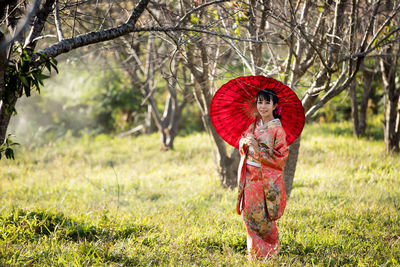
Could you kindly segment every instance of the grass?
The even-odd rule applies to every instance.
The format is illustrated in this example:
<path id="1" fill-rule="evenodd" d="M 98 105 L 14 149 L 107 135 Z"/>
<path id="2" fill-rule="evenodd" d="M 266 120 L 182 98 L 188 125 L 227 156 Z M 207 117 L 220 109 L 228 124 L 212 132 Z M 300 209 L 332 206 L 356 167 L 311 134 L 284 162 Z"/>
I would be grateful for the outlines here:
<path id="1" fill-rule="evenodd" d="M 222 188 L 219 184 L 213 160 L 209 138 L 204 134 L 195 134 L 176 139 L 175 151 L 159 152 L 159 137 L 155 135 L 132 138 L 112 138 L 101 135 L 94 138 L 86 135 L 79 139 L 70 138 L 30 150 L 23 147 L 17 152 L 15 161 L 0 161 L 0 265 L 18 266 L 23 265 L 41 266 L 68 265 L 157 266 L 161 265 L 182 266 L 236 266 L 247 265 L 245 232 L 241 217 L 235 214 L 236 191 Z M 375 139 L 354 139 L 350 133 L 350 124 L 307 125 L 302 136 L 301 152 L 292 193 L 283 217 L 278 221 L 282 248 L 279 260 L 264 265 L 372 266 L 397 266 L 400 261 L 400 163 L 398 155 L 385 155 L 383 142 Z"/>

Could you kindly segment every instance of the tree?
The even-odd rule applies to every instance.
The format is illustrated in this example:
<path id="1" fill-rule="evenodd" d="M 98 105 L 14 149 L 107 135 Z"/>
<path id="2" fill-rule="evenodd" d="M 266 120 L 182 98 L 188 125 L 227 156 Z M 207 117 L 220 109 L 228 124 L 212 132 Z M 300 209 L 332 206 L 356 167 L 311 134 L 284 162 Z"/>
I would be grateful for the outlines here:
<path id="1" fill-rule="evenodd" d="M 55 67 L 54 58 L 62 54 L 97 43 L 101 43 L 135 32 L 168 31 L 192 31 L 197 30 L 181 28 L 177 25 L 164 29 L 157 27 L 153 27 L 147 18 L 148 13 L 152 13 L 150 8 L 163 9 L 163 4 L 153 3 L 149 6 L 150 0 L 139 0 L 133 8 L 130 2 L 122 1 L 114 1 L 110 7 L 104 11 L 100 10 L 98 2 L 94 3 L 84 1 L 59 3 L 55 0 L 34 0 L 28 7 L 23 0 L 7 0 L 0 3 L 0 15 L 2 26 L 0 34 L 0 144 L 4 143 L 8 126 L 11 116 L 15 111 L 15 105 L 18 99 L 24 92 L 28 97 L 31 89 L 34 85 L 39 90 L 43 79 L 47 77 L 42 74 L 45 67 L 49 70 Z M 181 20 L 187 19 L 193 12 L 201 9 L 206 6 L 226 0 L 220 0 L 198 6 L 186 13 L 182 14 Z M 118 24 L 103 30 L 104 18 L 109 18 L 111 13 L 115 15 L 113 25 Z M 58 37 L 58 42 L 51 42 L 48 38 L 55 37 L 54 32 Z M 122 14 L 128 14 L 126 22 L 120 22 L 124 19 Z M 34 73 L 33 78 L 25 82 L 24 77 L 30 77 Z M 77 35 L 78 28 L 75 24 L 79 25 L 79 31 L 85 32 Z M 65 16 L 64 20 L 60 19 L 61 12 Z M 50 20 L 51 16 L 55 21 L 53 26 Z M 24 68 L 16 68 L 24 62 Z M 72 31 L 65 32 L 66 27 Z M 196 31 L 203 31 L 201 28 Z M 5 36 L 6 31 L 9 35 Z"/>
<path id="2" fill-rule="evenodd" d="M 372 93 L 373 89 L 373 82 L 376 78 L 380 72 L 367 65 L 365 61 L 361 68 L 362 77 L 361 77 L 352 83 L 349 89 L 349 94 L 351 99 L 351 103 L 353 126 L 353 131 L 355 136 L 358 137 L 365 136 L 366 132 L 367 122 L 367 113 L 368 103 L 371 98 Z M 360 84 L 362 84 L 361 101 L 359 98 L 360 93 L 357 89 Z M 377 61 L 373 60 L 373 65 Z"/>
<path id="3" fill-rule="evenodd" d="M 286 44 L 287 53 L 284 61 L 280 60 L 274 61 L 285 66 L 284 81 L 290 75 L 291 79 L 290 86 L 295 89 L 300 82 L 315 77 L 314 81 L 302 96 L 302 101 L 306 114 L 307 121 L 322 107 L 333 98 L 349 87 L 355 80 L 357 74 L 366 56 L 375 51 L 384 44 L 382 40 L 389 38 L 388 34 L 380 35 L 385 25 L 393 20 L 399 9 L 394 9 L 384 20 L 382 25 L 375 29 L 378 11 L 384 6 L 379 0 L 371 3 L 354 0 L 350 2 L 343 0 L 338 1 L 327 1 L 323 3 L 308 1 L 287 2 L 289 6 L 284 6 L 282 1 L 272 6 L 269 15 L 273 20 L 270 24 L 275 24 L 273 35 L 277 36 Z M 290 153 L 285 170 L 285 182 L 289 195 L 290 192 L 300 144 L 299 138 L 290 148 Z M 360 16 L 370 19 L 366 20 L 355 20 Z M 281 49 L 272 47 L 277 55 Z M 315 72 L 310 76 L 309 71 Z M 398 31 L 399 27 L 393 30 Z"/>
<path id="4" fill-rule="evenodd" d="M 49 17 L 55 6 L 58 7 L 58 3 L 54 0 L 46 0 L 42 5 L 38 0 L 33 2 L 24 22 L 19 16 L 27 8 L 16 0 L 9 0 L 2 3 L 0 13 L 2 19 L 6 18 L 6 27 L 10 33 L 15 33 L 14 37 L 5 37 L 3 32 L 0 33 L 0 40 L 2 40 L 0 58 L 0 97 L 1 101 L 0 112 L 0 144 L 4 143 L 7 129 L 11 116 L 15 111 L 15 105 L 18 98 L 22 96 L 24 88 L 25 95 L 29 96 L 31 88 L 34 84 L 39 91 L 41 81 L 45 78 L 41 72 L 45 66 L 50 70 L 55 63 L 47 60 L 80 47 L 95 43 L 102 42 L 116 38 L 133 31 L 136 27 L 136 23 L 148 4 L 150 0 L 141 0 L 132 11 L 127 21 L 119 26 L 105 30 L 101 30 L 80 35 L 65 39 L 60 35 L 60 41 L 54 44 L 48 45 L 36 53 L 34 51 L 38 42 L 42 37 L 42 33 Z M 29 35 L 25 36 L 24 27 L 16 27 L 20 24 L 27 25 L 31 21 Z M 36 80 L 33 76 L 32 82 L 26 81 L 26 77 L 30 77 L 32 73 L 37 73 Z M 58 32 L 62 32 L 61 28 L 57 28 Z M 23 68 L 17 67 L 23 63 Z"/>
<path id="5" fill-rule="evenodd" d="M 200 35 L 194 35 L 185 42 L 185 51 L 188 69 L 190 69 L 196 83 L 194 94 L 203 114 L 203 123 L 215 142 L 218 167 L 223 184 L 233 184 L 235 177 L 233 156 L 227 156 L 225 145 L 216 133 L 209 120 L 209 105 L 215 88 L 216 70 L 220 65 L 220 55 L 229 54 L 232 61 L 239 59 L 248 68 L 250 73 L 263 73 L 267 76 L 282 73 L 284 82 L 288 82 L 293 89 L 300 84 L 306 84 L 302 99 L 307 121 L 322 107 L 333 98 L 348 88 L 355 80 L 365 58 L 379 48 L 385 46 L 385 40 L 391 36 L 382 32 L 384 28 L 399 13 L 399 8 L 395 8 L 386 16 L 381 24 L 377 23 L 377 16 L 383 5 L 379 0 L 372 2 L 352 0 L 344 0 L 320 2 L 307 1 L 279 1 L 249 0 L 217 5 L 211 10 L 204 9 L 191 13 L 190 20 L 179 20 L 178 24 L 185 28 L 195 25 L 204 30 L 197 32 L 206 33 L 217 27 L 225 33 L 215 34 L 221 38 L 204 37 Z M 290 153 L 285 170 L 285 182 L 288 195 L 290 193 L 296 166 L 300 143 L 300 138 L 290 146 Z M 181 14 L 190 8 L 190 1 L 181 1 Z M 178 46 L 182 44 L 182 38 L 178 36 L 170 36 Z M 235 51 L 238 57 L 234 58 L 229 51 Z M 358 20 L 359 16 L 369 19 Z M 391 34 L 400 29 L 394 28 Z M 313 80 L 310 86 L 308 80 Z"/>
<path id="6" fill-rule="evenodd" d="M 144 100 L 149 104 L 151 114 L 161 136 L 162 149 L 165 150 L 173 149 L 174 140 L 178 132 L 178 127 L 183 110 L 190 98 L 189 87 L 187 82 L 188 78 L 184 67 L 183 69 L 182 60 L 177 56 L 170 58 L 171 51 L 166 42 L 150 33 L 147 38 L 143 38 L 138 42 L 139 38 L 131 38 L 131 42 L 127 37 L 122 37 L 125 45 L 119 49 L 125 51 L 118 51 L 117 57 L 123 57 L 128 59 L 121 61 L 124 69 L 130 78 L 133 91 L 139 88 L 143 95 Z M 167 91 L 163 114 L 160 114 L 159 107 L 157 100 L 154 95 L 157 90 Z M 160 88 L 160 78 L 165 82 L 164 88 Z M 177 87 L 183 83 L 182 90 L 177 90 Z M 181 84 L 178 80 L 182 80 Z"/>
<path id="7" fill-rule="evenodd" d="M 400 152 L 399 144 L 400 138 L 400 87 L 396 81 L 396 76 L 398 77 L 400 50 L 400 38 L 397 40 L 384 50 L 386 54 L 381 56 L 380 63 L 382 78 L 385 90 L 384 91 L 385 96 L 384 121 L 384 138 L 386 151 L 391 152 Z"/>
<path id="8" fill-rule="evenodd" d="M 187 60 L 187 66 L 190 70 L 194 78 L 195 84 L 193 92 L 197 103 L 201 111 L 203 124 L 206 130 L 213 139 L 216 145 L 214 148 L 214 157 L 217 162 L 217 169 L 220 176 L 221 184 L 228 187 L 236 187 L 237 168 L 239 161 L 239 154 L 237 148 L 229 155 L 225 143 L 221 137 L 219 136 L 211 122 L 210 113 L 210 106 L 213 93 L 216 89 L 215 84 L 215 74 L 216 68 L 212 68 L 212 62 L 210 62 L 209 57 L 213 58 L 217 62 L 220 60 L 219 53 L 223 53 L 220 41 L 212 44 L 210 38 L 207 38 L 207 42 L 201 37 L 200 37 L 186 47 L 185 52 Z"/>

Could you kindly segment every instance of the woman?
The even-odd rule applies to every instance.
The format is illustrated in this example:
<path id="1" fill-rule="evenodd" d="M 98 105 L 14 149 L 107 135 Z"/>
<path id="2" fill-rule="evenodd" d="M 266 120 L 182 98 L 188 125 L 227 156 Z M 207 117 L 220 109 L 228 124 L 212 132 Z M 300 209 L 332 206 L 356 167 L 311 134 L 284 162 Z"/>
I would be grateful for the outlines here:
<path id="1" fill-rule="evenodd" d="M 241 162 L 239 166 L 239 192 L 237 206 L 237 210 L 238 214 L 242 214 L 247 232 L 247 245 L 250 258 L 264 259 L 272 256 L 278 254 L 280 246 L 276 224 L 276 220 L 280 218 L 283 213 L 286 203 L 286 197 L 283 174 L 283 170 L 285 165 L 288 154 L 285 131 L 282 127 L 279 117 L 275 109 L 279 100 L 276 94 L 271 90 L 261 90 L 257 95 L 257 110 L 259 114 L 258 119 L 243 133 L 239 143 L 239 148 L 241 156 Z"/>

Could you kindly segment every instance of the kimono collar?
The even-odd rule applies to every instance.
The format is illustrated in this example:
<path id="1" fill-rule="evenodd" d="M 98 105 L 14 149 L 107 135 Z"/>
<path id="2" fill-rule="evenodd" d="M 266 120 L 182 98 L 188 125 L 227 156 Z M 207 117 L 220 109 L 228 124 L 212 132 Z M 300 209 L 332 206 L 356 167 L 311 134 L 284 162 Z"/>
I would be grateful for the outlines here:
<path id="1" fill-rule="evenodd" d="M 261 127 L 266 128 L 270 127 L 281 126 L 281 121 L 277 118 L 274 119 L 269 121 L 265 123 L 262 122 L 262 120 L 261 118 L 257 124 L 257 127 Z"/>

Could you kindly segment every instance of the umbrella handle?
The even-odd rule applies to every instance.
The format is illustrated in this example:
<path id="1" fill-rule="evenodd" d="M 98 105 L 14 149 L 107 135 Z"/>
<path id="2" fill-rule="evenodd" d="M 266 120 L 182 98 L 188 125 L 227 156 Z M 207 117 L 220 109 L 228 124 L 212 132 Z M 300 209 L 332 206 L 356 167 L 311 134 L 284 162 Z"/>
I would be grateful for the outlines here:
<path id="1" fill-rule="evenodd" d="M 257 121 L 257 117 L 256 116 L 254 123 L 253 121 L 253 125 L 252 134 L 254 134 L 256 126 Z M 247 160 L 247 155 L 249 150 L 247 147 L 246 151 L 245 156 L 246 154 L 246 158 Z"/>
<path id="2" fill-rule="evenodd" d="M 254 134 L 256 126 L 257 121 L 257 117 L 256 117 L 253 123 L 253 128 L 252 133 Z"/>

